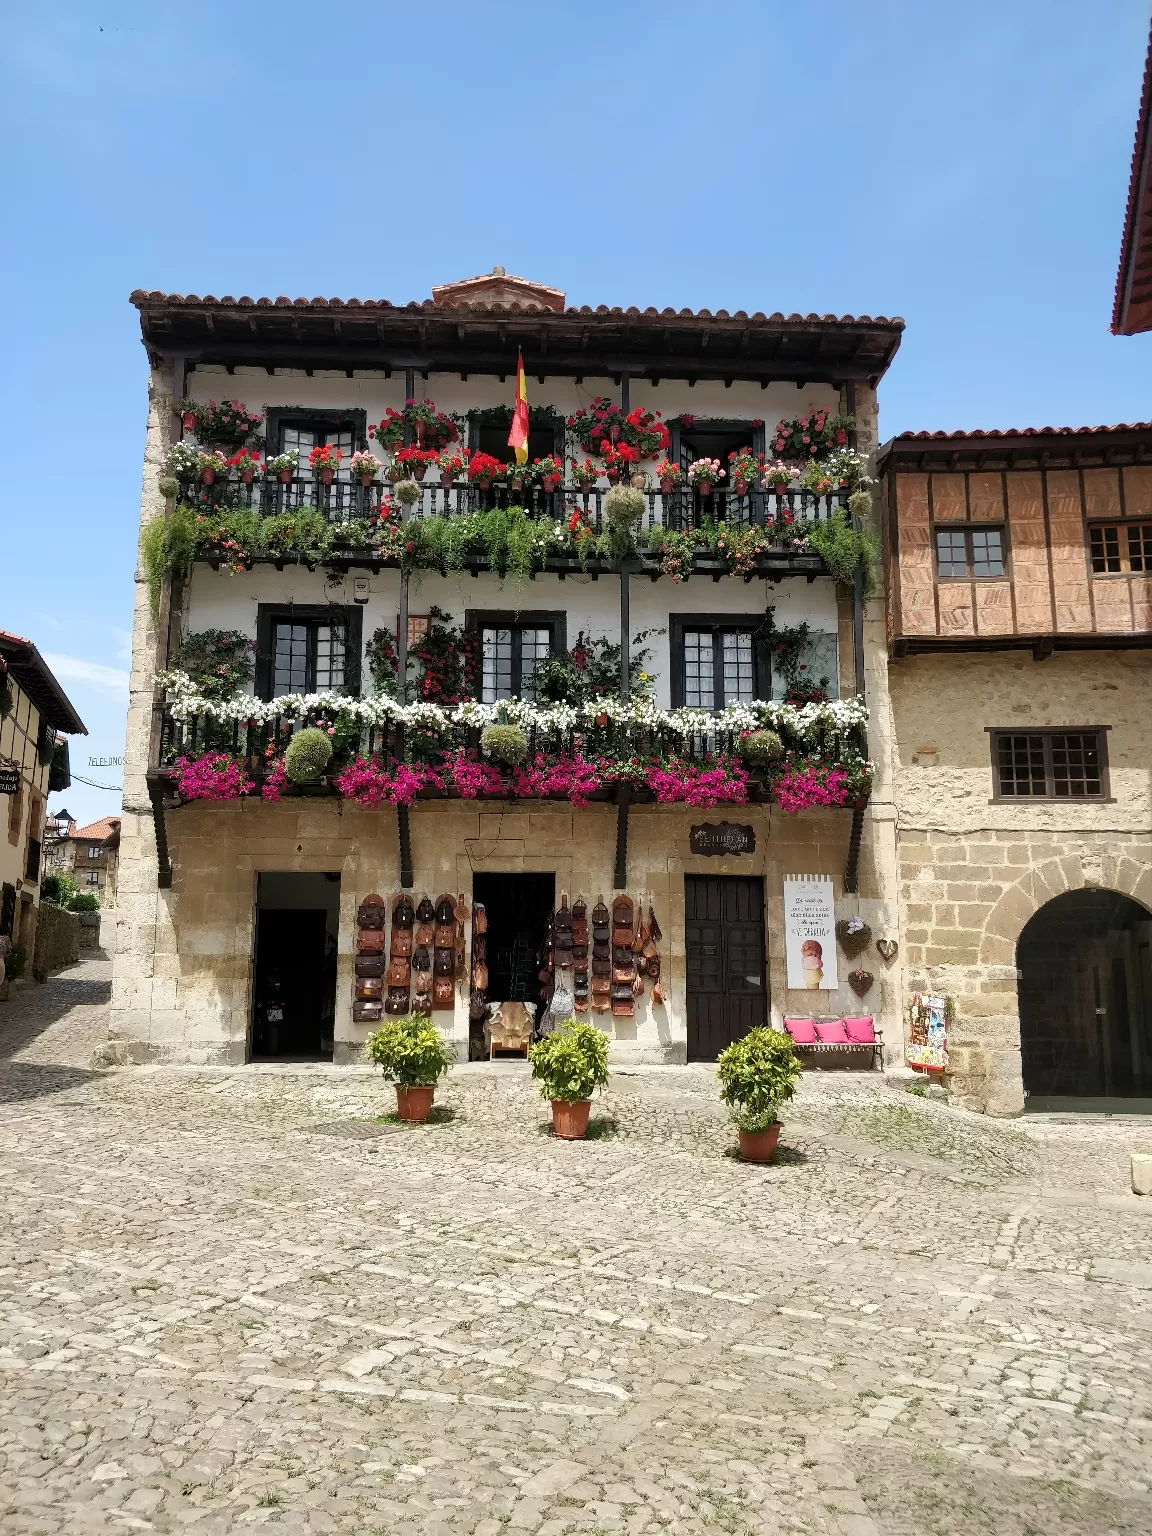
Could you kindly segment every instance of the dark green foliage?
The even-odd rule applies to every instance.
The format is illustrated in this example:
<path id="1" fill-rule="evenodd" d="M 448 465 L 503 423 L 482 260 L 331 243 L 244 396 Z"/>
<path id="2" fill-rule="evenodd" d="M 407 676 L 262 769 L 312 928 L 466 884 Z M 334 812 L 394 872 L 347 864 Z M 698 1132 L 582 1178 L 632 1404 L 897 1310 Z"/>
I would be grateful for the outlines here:
<path id="1" fill-rule="evenodd" d="M 293 734 L 285 754 L 285 773 L 295 783 L 313 782 L 320 777 L 333 755 L 332 739 L 324 732 L 314 727 L 307 727 Z"/>

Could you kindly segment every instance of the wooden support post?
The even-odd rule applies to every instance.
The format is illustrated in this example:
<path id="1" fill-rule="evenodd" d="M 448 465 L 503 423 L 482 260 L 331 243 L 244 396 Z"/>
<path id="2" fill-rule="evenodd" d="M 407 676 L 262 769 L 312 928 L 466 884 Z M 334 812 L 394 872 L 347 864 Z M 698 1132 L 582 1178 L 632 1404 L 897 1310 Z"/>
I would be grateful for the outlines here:
<path id="1" fill-rule="evenodd" d="M 846 894 L 856 894 L 858 890 L 858 870 L 864 820 L 864 806 L 856 806 L 853 810 L 848 852 L 844 877 L 843 887 Z"/>
<path id="2" fill-rule="evenodd" d="M 845 414 L 854 417 L 856 408 L 855 385 L 854 380 L 847 380 L 844 387 L 845 391 Z M 849 446 L 852 450 L 856 449 L 857 443 L 855 429 L 849 435 Z"/>
<path id="3" fill-rule="evenodd" d="M 174 880 L 167 837 L 164 800 L 164 786 L 159 780 L 148 778 L 148 790 L 153 817 L 158 866 L 157 885 L 159 889 L 170 889 Z"/>
<path id="4" fill-rule="evenodd" d="M 864 574 L 862 566 L 856 565 L 853 581 L 853 626 L 854 648 L 855 690 L 858 697 L 864 700 L 866 688 L 864 646 Z"/>
<path id="5" fill-rule="evenodd" d="M 617 829 L 614 874 L 614 888 L 618 890 L 626 890 L 628 885 L 627 873 L 628 857 L 628 830 L 631 789 L 627 783 L 620 783 L 617 788 Z"/>
<path id="6" fill-rule="evenodd" d="M 397 653 L 397 696 L 401 704 L 406 703 L 406 674 L 408 651 L 409 579 L 407 571 L 402 569 L 400 577 L 400 604 L 398 620 Z M 397 810 L 399 848 L 400 882 L 403 889 L 411 889 L 414 881 L 412 861 L 409 810 L 408 805 L 398 805 Z M 404 748 L 404 726 L 399 726 L 397 733 L 397 746 L 402 757 Z"/>
<path id="7" fill-rule="evenodd" d="M 630 400 L 629 377 L 626 373 L 621 376 L 620 389 L 621 411 L 626 417 L 630 410 Z"/>
<path id="8" fill-rule="evenodd" d="M 620 689 L 621 699 L 626 702 L 630 695 L 630 607 L 629 572 L 625 563 L 621 562 L 619 570 L 620 590 Z"/>

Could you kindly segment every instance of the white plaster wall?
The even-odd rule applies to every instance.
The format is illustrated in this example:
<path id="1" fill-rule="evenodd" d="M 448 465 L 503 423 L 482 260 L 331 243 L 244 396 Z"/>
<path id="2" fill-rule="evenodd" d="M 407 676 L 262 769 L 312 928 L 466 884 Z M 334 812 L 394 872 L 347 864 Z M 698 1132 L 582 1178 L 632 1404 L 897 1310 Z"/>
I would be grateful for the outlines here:
<path id="1" fill-rule="evenodd" d="M 593 637 L 619 635 L 620 580 L 613 575 L 567 577 L 562 583 L 556 575 L 542 574 L 522 585 L 490 575 L 448 577 L 424 572 L 410 582 L 409 613 L 424 614 L 434 605 L 462 620 L 466 609 L 520 610 L 525 609 L 563 610 L 567 616 L 568 643 L 571 647 L 581 628 Z M 719 583 L 698 575 L 685 583 L 634 577 L 630 584 L 631 633 L 667 626 L 669 613 L 759 614 L 772 602 L 780 625 L 807 623 L 814 629 L 837 633 L 837 613 L 834 583 L 827 577 L 810 582 L 794 577 L 774 583 L 724 577 Z M 259 604 L 353 603 L 353 575 L 331 582 L 324 571 L 291 565 L 281 572 L 268 565 L 236 574 L 196 565 L 185 604 L 185 633 L 213 627 L 240 630 L 255 640 Z M 363 620 L 365 641 L 380 624 L 395 630 L 399 608 L 399 571 L 389 570 L 369 578 L 370 594 Z M 651 665 L 657 679 L 657 703 L 670 707 L 669 636 L 666 632 L 649 640 Z"/>

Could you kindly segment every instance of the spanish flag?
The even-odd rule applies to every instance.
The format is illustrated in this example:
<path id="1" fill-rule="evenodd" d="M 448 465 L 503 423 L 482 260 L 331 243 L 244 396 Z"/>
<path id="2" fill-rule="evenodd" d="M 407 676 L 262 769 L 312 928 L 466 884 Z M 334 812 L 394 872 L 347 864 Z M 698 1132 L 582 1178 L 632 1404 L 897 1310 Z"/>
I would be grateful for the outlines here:
<path id="1" fill-rule="evenodd" d="M 528 458 L 529 414 L 522 350 L 518 350 L 517 383 L 516 401 L 508 443 L 514 450 L 516 462 L 523 465 Z"/>

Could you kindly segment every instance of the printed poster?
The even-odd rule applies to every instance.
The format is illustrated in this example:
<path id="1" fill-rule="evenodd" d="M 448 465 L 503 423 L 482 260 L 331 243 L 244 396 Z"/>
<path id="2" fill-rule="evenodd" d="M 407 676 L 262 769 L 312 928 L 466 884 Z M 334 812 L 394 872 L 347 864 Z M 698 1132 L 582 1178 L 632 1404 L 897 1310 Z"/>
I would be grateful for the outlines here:
<path id="1" fill-rule="evenodd" d="M 945 1071 L 948 1065 L 946 1032 L 947 1028 L 947 1000 L 942 996 L 916 993 L 912 996 L 910 1012 L 910 1035 L 906 1055 L 907 1064 L 931 1071 Z"/>
<path id="2" fill-rule="evenodd" d="M 784 897 L 787 987 L 802 991 L 835 990 L 838 984 L 833 882 L 831 877 L 816 875 L 796 875 L 784 877 Z"/>

